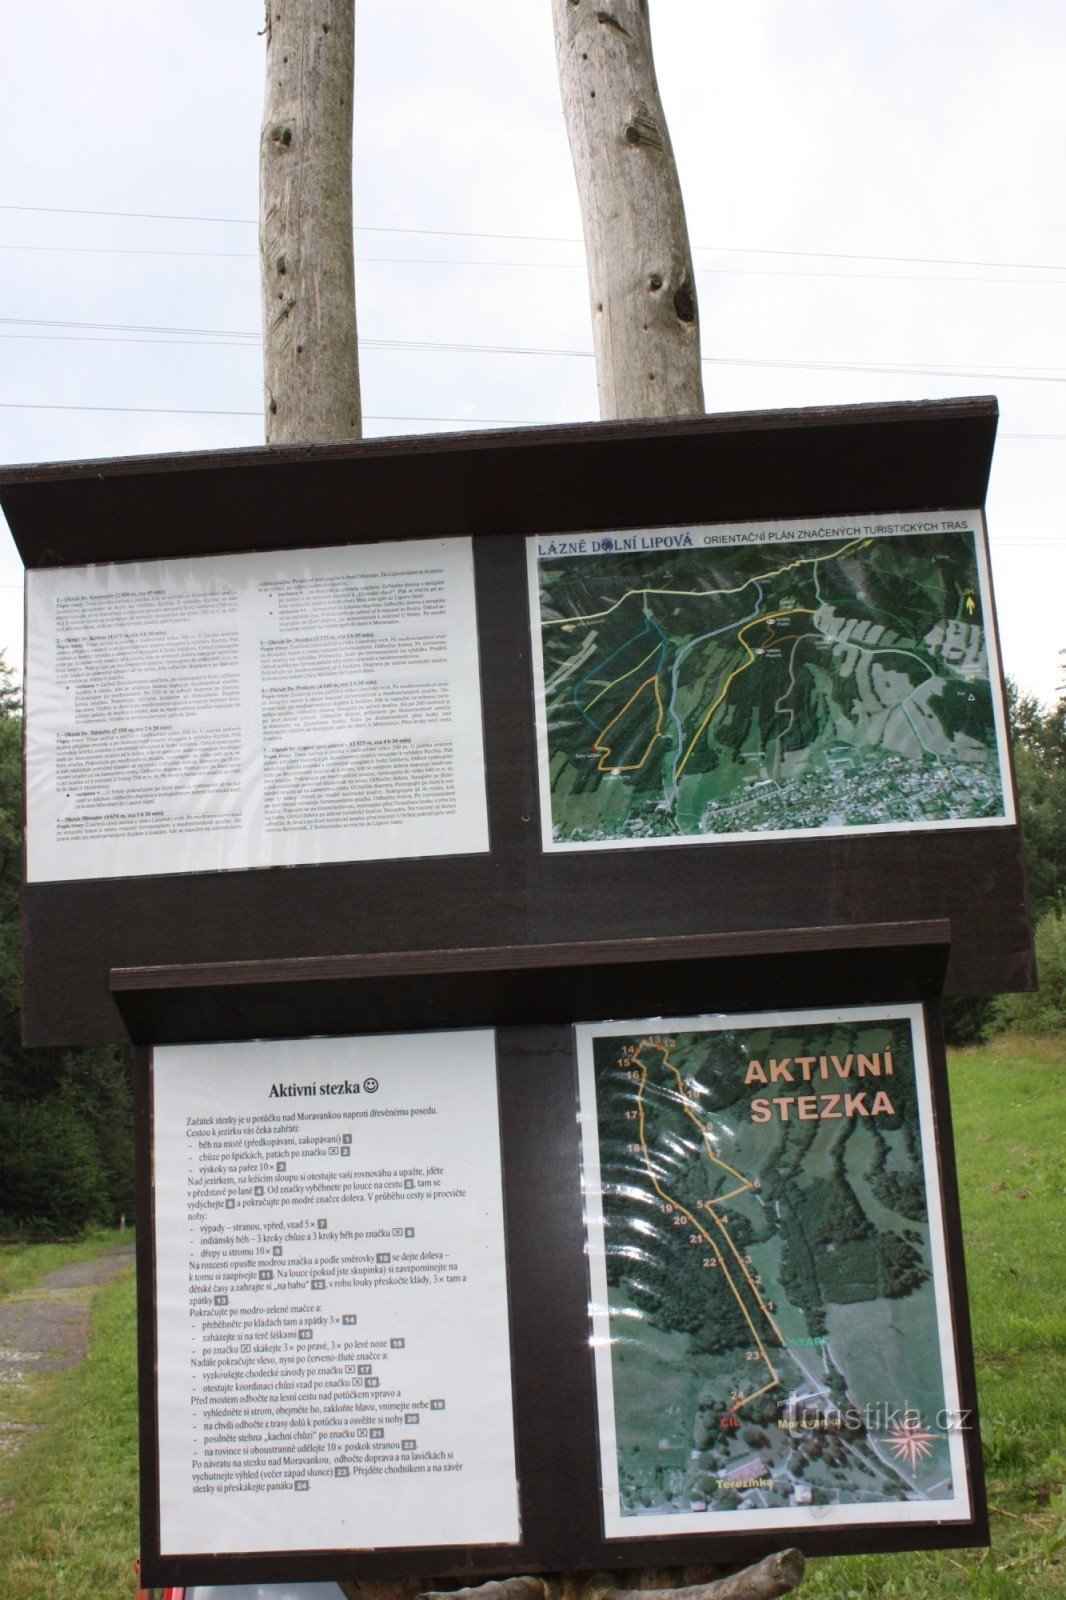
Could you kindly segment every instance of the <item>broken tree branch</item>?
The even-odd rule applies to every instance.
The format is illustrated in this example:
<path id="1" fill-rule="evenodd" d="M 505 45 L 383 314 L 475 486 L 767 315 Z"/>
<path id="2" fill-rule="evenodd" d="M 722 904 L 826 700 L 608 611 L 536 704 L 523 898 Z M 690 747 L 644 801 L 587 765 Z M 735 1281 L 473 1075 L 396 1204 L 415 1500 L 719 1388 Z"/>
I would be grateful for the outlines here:
<path id="1" fill-rule="evenodd" d="M 776 1553 L 736 1573 L 702 1584 L 651 1591 L 643 1589 L 605 1589 L 596 1600 L 649 1600 L 649 1595 L 654 1593 L 655 1600 L 771 1600 L 795 1588 L 802 1579 L 805 1564 L 803 1554 L 798 1549 L 788 1549 Z"/>
<path id="2" fill-rule="evenodd" d="M 367 1583 L 341 1580 L 340 1586 L 347 1600 L 773 1600 L 795 1588 L 801 1582 L 805 1563 L 801 1551 L 787 1548 L 733 1574 L 709 1576 L 715 1569 L 701 1569 L 709 1575 L 703 1580 L 680 1587 L 667 1586 L 671 1577 L 696 1575 L 685 1569 L 679 1573 L 669 1570 L 619 1573 L 562 1574 L 514 1577 L 491 1581 L 473 1588 L 443 1589 L 422 1587 L 416 1579 Z"/>

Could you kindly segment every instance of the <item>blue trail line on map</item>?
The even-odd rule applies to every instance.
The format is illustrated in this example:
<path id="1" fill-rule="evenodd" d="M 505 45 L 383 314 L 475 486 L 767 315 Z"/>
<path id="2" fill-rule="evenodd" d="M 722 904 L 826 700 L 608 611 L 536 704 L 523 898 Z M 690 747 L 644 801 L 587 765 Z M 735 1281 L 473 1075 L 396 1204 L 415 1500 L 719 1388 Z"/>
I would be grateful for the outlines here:
<path id="1" fill-rule="evenodd" d="M 614 658 L 651 631 L 648 623 L 652 620 L 645 613 L 645 623 L 640 631 L 622 643 L 603 660 L 590 669 L 585 675 L 574 684 L 571 692 L 574 704 L 580 713 L 598 733 L 603 732 L 603 725 L 595 722 L 578 700 L 578 694 L 583 685 L 595 675 L 602 673 Z M 661 629 L 657 629 L 662 638 Z"/>
<path id="2" fill-rule="evenodd" d="M 684 748 L 684 737 L 682 725 L 675 709 L 679 670 L 686 656 L 698 645 L 737 627 L 743 627 L 757 617 L 764 598 L 763 590 L 758 580 L 754 580 L 757 594 L 754 610 L 738 624 L 735 619 L 715 630 L 692 640 L 677 653 L 671 676 L 671 688 L 669 708 L 677 733 L 677 747 L 671 772 L 671 791 L 667 797 L 670 802 L 677 802 L 677 766 Z"/>

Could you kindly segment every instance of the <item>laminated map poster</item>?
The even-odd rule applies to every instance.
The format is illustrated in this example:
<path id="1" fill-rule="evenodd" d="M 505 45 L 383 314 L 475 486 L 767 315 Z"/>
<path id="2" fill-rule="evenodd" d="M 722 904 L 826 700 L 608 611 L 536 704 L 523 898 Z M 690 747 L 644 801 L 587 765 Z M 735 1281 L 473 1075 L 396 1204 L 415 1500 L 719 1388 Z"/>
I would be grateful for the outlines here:
<path id="1" fill-rule="evenodd" d="M 966 1522 L 974 1515 L 963 1440 L 970 1416 L 961 1410 L 921 1007 L 894 1007 L 580 1025 L 577 1036 L 605 1538 L 783 1528 Z"/>
<path id="2" fill-rule="evenodd" d="M 543 843 L 546 850 L 640 847 L 703 840 L 984 825 L 1014 821 L 981 513 L 953 511 L 531 538 L 528 549 Z"/>

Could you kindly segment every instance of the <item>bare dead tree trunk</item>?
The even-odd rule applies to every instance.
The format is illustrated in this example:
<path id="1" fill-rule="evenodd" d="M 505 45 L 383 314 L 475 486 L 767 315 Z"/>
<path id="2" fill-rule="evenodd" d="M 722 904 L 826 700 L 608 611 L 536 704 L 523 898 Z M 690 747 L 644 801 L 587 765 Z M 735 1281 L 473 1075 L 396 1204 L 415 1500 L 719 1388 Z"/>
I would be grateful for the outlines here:
<path id="1" fill-rule="evenodd" d="M 260 269 L 264 346 L 265 422 L 267 443 L 319 442 L 358 439 L 362 432 L 355 309 L 352 210 L 352 112 L 354 60 L 354 0 L 266 0 L 266 89 L 260 151 Z"/>
<path id="2" fill-rule="evenodd" d="M 589 280 L 601 418 L 672 416 L 704 411 L 697 299 L 683 203 L 669 134 L 655 76 L 647 0 L 552 0 L 560 86 L 581 204 Z"/>
<path id="3" fill-rule="evenodd" d="M 804 1570 L 804 1558 L 798 1550 L 787 1549 L 725 1577 L 711 1577 L 712 1569 L 681 1569 L 683 1588 L 668 1587 L 669 1581 L 679 1575 L 667 1569 L 605 1574 L 505 1578 L 473 1588 L 424 1590 L 418 1600 L 773 1600 L 798 1586 Z M 415 1600 L 415 1580 L 402 1580 L 392 1585 L 349 1581 L 339 1583 L 346 1600 Z"/>
<path id="4" fill-rule="evenodd" d="M 654 69 L 648 0 L 551 0 L 562 99 L 581 205 L 589 281 L 601 418 L 676 416 L 704 411 L 697 295 L 680 184 Z M 666 1574 L 665 1581 L 681 1587 L 663 1588 L 664 1575 L 645 1572 L 608 1579 L 564 1580 L 561 1597 L 547 1585 L 544 1600 L 652 1600 L 727 1600 L 769 1600 L 798 1586 L 805 1566 L 801 1552 L 788 1548 L 736 1574 L 719 1577 Z"/>
<path id="5" fill-rule="evenodd" d="M 552 0 L 570 137 L 581 190 L 592 291 L 602 414 L 606 417 L 686 414 L 703 410 L 696 297 L 679 186 L 653 71 L 646 0 L 609 0 L 610 12 L 582 0 Z M 357 438 L 361 432 L 352 244 L 351 167 L 354 0 L 267 0 L 267 97 L 262 135 L 260 247 L 268 442 L 309 442 Z M 474 1590 L 435 1591 L 430 1576 L 380 1581 L 339 1580 L 347 1600 L 352 1600 L 588 1600 L 770 1600 L 796 1586 L 803 1572 L 803 1555 L 790 1549 L 722 1579 L 713 1568 L 507 1578 Z"/>

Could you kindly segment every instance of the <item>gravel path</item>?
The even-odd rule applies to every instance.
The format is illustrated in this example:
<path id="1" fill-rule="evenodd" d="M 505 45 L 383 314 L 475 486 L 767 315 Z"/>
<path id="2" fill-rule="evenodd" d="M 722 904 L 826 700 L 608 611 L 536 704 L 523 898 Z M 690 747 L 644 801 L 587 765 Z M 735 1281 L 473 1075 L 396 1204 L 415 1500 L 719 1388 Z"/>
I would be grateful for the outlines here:
<path id="1" fill-rule="evenodd" d="M 134 1246 L 130 1242 L 93 1259 L 53 1270 L 28 1290 L 17 1292 L 0 1303 L 0 1456 L 14 1453 L 28 1436 L 38 1431 L 40 1424 L 15 1422 L 4 1414 L 4 1391 L 21 1387 L 36 1374 L 75 1366 L 84 1356 L 88 1341 L 93 1293 L 97 1286 L 110 1282 L 134 1265 Z M 12 1510 L 13 1502 L 0 1499 L 0 1517 Z"/>
<path id="2" fill-rule="evenodd" d="M 133 1264 L 134 1248 L 132 1242 L 93 1259 L 60 1268 L 44 1276 L 32 1289 L 16 1294 L 0 1305 L 0 1383 L 18 1373 L 45 1372 L 76 1365 L 86 1352 L 92 1298 L 75 1292 L 112 1281 Z"/>

